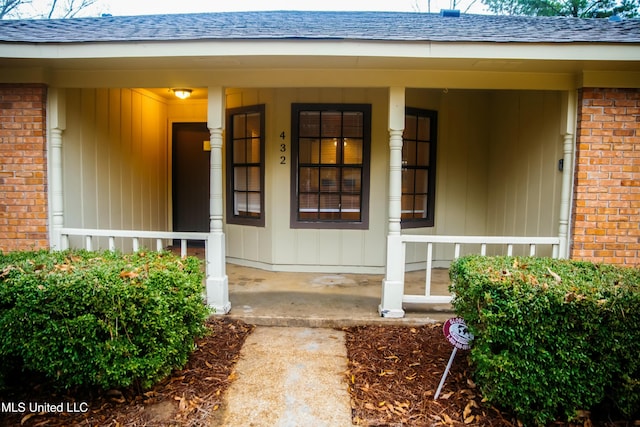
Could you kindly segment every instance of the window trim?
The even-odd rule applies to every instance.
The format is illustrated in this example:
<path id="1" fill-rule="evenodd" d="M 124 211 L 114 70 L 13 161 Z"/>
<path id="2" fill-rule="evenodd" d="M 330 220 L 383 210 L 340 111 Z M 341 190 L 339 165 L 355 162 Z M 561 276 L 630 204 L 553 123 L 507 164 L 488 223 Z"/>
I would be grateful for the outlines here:
<path id="1" fill-rule="evenodd" d="M 230 224 L 245 225 L 261 227 L 265 227 L 265 194 L 266 190 L 265 185 L 265 148 L 266 144 L 265 131 L 265 104 L 259 104 L 257 105 L 247 106 L 232 108 L 226 110 L 226 119 L 227 127 L 225 130 L 226 136 L 225 140 L 226 150 L 226 223 Z M 255 218 L 235 215 L 234 210 L 235 203 L 234 196 L 233 139 L 233 116 L 240 114 L 250 114 L 253 113 L 260 113 L 260 216 Z"/>
<path id="2" fill-rule="evenodd" d="M 295 229 L 350 229 L 365 230 L 369 228 L 370 168 L 372 109 L 371 104 L 312 103 L 291 103 L 291 160 L 290 177 L 290 228 Z M 314 111 L 325 112 L 329 111 L 352 112 L 358 112 L 363 113 L 363 140 L 362 163 L 361 201 L 361 214 L 360 221 L 344 220 L 302 220 L 298 219 L 299 207 L 299 114 L 303 111 Z"/>
<path id="3" fill-rule="evenodd" d="M 401 228 L 405 229 L 427 227 L 434 227 L 435 223 L 436 177 L 437 153 L 437 145 L 438 111 L 427 109 L 411 107 L 405 107 L 405 124 L 407 115 L 414 115 L 430 118 L 430 141 L 428 173 L 427 200 L 427 218 L 421 218 L 401 219 Z M 403 135 L 403 147 L 405 146 Z"/>

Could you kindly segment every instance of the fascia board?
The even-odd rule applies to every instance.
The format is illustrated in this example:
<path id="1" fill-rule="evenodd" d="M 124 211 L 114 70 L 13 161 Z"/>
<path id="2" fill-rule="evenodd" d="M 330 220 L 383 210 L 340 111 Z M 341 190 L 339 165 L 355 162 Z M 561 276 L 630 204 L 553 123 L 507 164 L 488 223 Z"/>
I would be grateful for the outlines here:
<path id="1" fill-rule="evenodd" d="M 56 44 L 44 44 L 0 43 L 0 58 L 39 59 L 141 58 L 158 57 L 213 57 L 220 56 L 229 57 L 258 56 L 353 57 L 424 58 L 554 60 L 623 61 L 640 61 L 640 44 L 560 43 L 539 44 L 535 43 L 470 43 L 409 41 L 403 42 L 332 40 L 231 40 L 227 41 L 152 42 Z"/>

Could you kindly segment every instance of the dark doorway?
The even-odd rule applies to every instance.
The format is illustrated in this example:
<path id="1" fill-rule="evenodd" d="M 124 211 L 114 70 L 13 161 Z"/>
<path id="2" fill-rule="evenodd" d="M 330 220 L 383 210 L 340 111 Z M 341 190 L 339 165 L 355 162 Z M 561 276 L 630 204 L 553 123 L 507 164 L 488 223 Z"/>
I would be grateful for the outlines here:
<path id="1" fill-rule="evenodd" d="M 190 231 L 209 232 L 209 201 L 210 151 L 205 149 L 205 141 L 209 141 L 210 134 L 206 123 L 174 123 L 172 128 L 173 164 L 172 172 L 173 178 L 173 230 L 177 232 Z"/>

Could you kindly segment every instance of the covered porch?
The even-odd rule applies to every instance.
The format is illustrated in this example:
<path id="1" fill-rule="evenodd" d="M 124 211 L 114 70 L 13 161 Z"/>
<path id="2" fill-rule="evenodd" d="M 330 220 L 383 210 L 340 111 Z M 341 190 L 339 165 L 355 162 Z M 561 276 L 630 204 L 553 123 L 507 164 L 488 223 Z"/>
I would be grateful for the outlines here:
<path id="1" fill-rule="evenodd" d="M 356 325 L 381 323 L 390 324 L 417 325 L 443 321 L 451 317 L 453 312 L 450 304 L 410 305 L 404 318 L 386 319 L 380 317 L 377 307 L 380 302 L 382 274 L 339 274 L 296 272 L 275 272 L 227 263 L 227 272 L 229 279 L 229 297 L 232 308 L 228 316 L 241 319 L 250 324 L 274 326 L 335 327 L 346 327 Z M 435 294 L 444 296 L 448 295 L 448 269 L 439 268 L 432 271 L 432 287 Z M 407 274 L 405 278 L 405 286 L 408 292 L 417 293 L 424 289 L 425 271 L 415 271 Z"/>
<path id="2" fill-rule="evenodd" d="M 377 316 L 402 318 L 406 312 L 430 312 L 449 303 L 451 295 L 432 277 L 457 257 L 468 253 L 529 255 L 565 257 L 567 253 L 576 99 L 574 91 L 506 90 L 446 90 L 397 87 L 324 89 L 302 88 L 229 89 L 209 86 L 204 99 L 178 104 L 141 89 L 51 89 L 49 99 L 51 146 L 52 248 L 116 249 L 126 251 L 142 248 L 162 249 L 181 239 L 184 251 L 188 241 L 201 241 L 207 268 L 206 300 L 220 315 L 256 305 L 241 299 L 250 295 L 237 292 L 238 301 L 234 301 L 229 265 L 256 267 L 275 278 L 271 283 L 285 286 L 280 271 L 313 274 L 302 281 L 303 285 L 334 275 L 374 274 L 365 281 L 354 278 L 356 296 L 342 294 L 342 301 L 358 302 L 356 298 L 370 298 L 365 311 Z M 289 165 L 297 162 L 289 155 L 293 142 L 287 134 L 292 127 L 291 104 L 311 100 L 372 104 L 370 201 L 361 208 L 370 211 L 368 227 L 359 229 L 301 228 L 290 225 L 289 214 L 296 202 L 294 181 Z M 228 148 L 226 110 L 262 103 L 275 112 L 267 117 L 266 138 L 263 225 L 230 222 L 227 183 L 232 175 L 225 158 Z M 438 135 L 435 223 L 415 228 L 403 228 L 405 159 L 403 139 L 407 108 L 416 107 L 438 111 Z M 206 232 L 177 232 L 171 217 L 176 205 L 172 176 L 172 126 L 176 122 L 203 122 L 210 156 L 204 167 L 204 212 Z M 328 310 L 338 302 L 312 298 L 315 308 L 300 311 L 315 313 Z M 293 293 L 304 297 L 310 288 L 305 285 Z M 85 105 L 95 105 L 92 115 L 85 114 Z M 558 157 L 564 159 L 563 168 L 557 169 Z M 363 283 L 376 283 L 370 292 Z M 133 118 L 142 115 L 142 124 Z M 327 287 L 343 290 L 344 286 Z"/>

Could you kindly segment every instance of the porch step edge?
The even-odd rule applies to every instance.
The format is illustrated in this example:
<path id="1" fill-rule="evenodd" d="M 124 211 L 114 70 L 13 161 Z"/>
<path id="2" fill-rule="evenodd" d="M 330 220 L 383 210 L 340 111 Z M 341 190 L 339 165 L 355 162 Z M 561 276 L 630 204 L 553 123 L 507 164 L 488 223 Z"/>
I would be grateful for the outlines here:
<path id="1" fill-rule="evenodd" d="M 322 328 L 339 328 L 368 325 L 393 326 L 418 326 L 428 324 L 441 323 L 454 315 L 454 312 L 448 312 L 440 311 L 424 315 L 417 316 L 413 314 L 403 318 L 385 318 L 381 317 L 353 318 L 336 318 L 308 317 L 274 316 L 255 316 L 243 314 L 229 314 L 223 315 L 231 318 L 241 320 L 249 324 L 260 326 L 295 327 Z"/>

